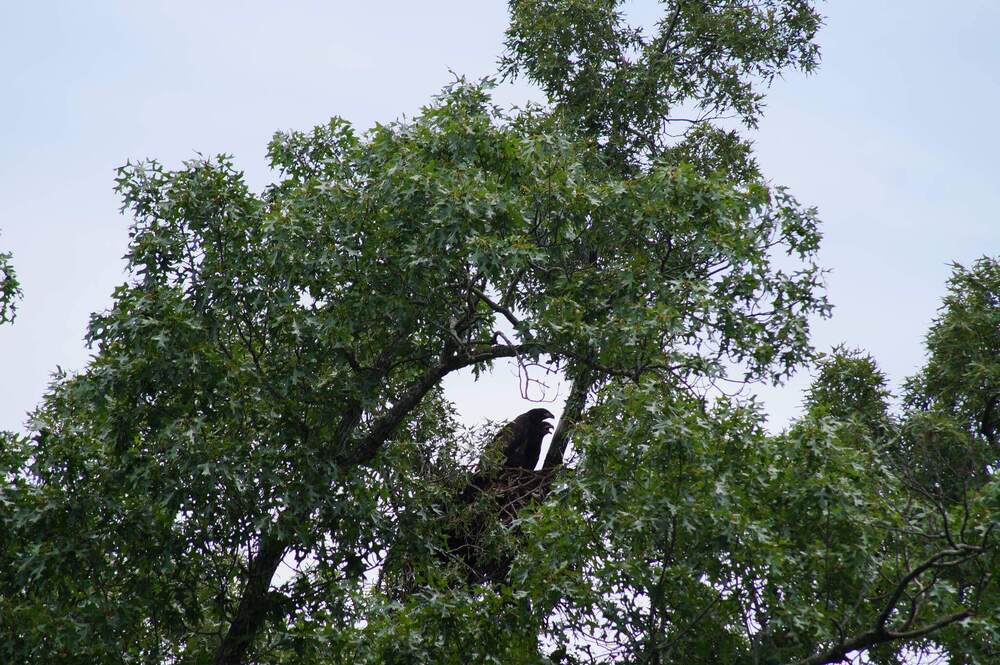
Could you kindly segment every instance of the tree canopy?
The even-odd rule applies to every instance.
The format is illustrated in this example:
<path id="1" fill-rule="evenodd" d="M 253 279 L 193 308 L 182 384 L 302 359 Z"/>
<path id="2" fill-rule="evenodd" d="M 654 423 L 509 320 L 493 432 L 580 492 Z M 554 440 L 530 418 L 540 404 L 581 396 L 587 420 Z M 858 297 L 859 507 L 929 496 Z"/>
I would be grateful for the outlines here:
<path id="1" fill-rule="evenodd" d="M 843 347 L 818 357 L 809 342 L 810 318 L 830 314 L 816 257 L 821 238 L 815 213 L 759 173 L 748 139 L 725 118 L 755 126 L 767 84 L 784 70 L 816 67 L 818 14 L 805 0 L 666 1 L 654 26 L 631 26 L 613 0 L 514 0 L 499 77 L 525 76 L 546 94 L 545 104 L 501 110 L 490 99 L 497 80 L 455 81 L 415 117 L 360 131 L 338 117 L 310 131 L 277 133 L 267 150 L 276 180 L 261 193 L 251 191 L 229 156 L 192 160 L 173 170 L 153 161 L 126 164 L 116 183 L 130 221 L 127 280 L 87 328 L 93 358 L 81 372 L 55 375 L 24 436 L 5 433 L 0 458 L 0 660 L 22 663 L 835 663 L 859 651 L 876 663 L 902 663 L 920 653 L 946 653 L 954 663 L 990 662 L 1000 648 L 996 554 L 1000 272 L 994 258 L 956 269 L 941 312 L 927 337 L 929 357 L 896 411 L 874 358 Z M 496 432 L 463 427 L 441 384 L 447 375 L 466 368 L 478 373 L 502 359 L 562 373 L 573 385 L 540 470 L 518 469 L 526 488 L 469 494 L 479 454 Z M 754 400 L 727 396 L 729 386 L 782 379 L 814 362 L 817 373 L 801 418 L 780 434 L 769 434 Z M 492 574 L 471 579 L 451 543 L 474 544 Z M 18 290 L 2 256 L 3 310 Z"/>

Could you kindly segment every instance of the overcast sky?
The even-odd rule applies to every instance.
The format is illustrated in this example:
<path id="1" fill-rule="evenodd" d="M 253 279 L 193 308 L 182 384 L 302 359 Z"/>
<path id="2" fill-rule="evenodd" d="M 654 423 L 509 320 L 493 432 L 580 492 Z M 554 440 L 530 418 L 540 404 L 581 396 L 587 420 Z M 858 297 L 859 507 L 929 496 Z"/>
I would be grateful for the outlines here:
<path id="1" fill-rule="evenodd" d="M 115 168 L 129 159 L 156 158 L 172 168 L 197 154 L 231 153 L 255 190 L 269 182 L 264 149 L 275 129 L 307 129 L 337 114 L 362 127 L 414 113 L 458 73 L 474 78 L 493 72 L 501 47 L 507 7 L 500 1 L 349 2 L 169 1 L 71 2 L 0 2 L 0 69 L 4 86 L 0 106 L 0 251 L 12 251 L 25 294 L 15 326 L 0 327 L 0 429 L 21 430 L 27 412 L 37 403 L 54 368 L 80 369 L 88 358 L 82 339 L 89 314 L 108 306 L 112 289 L 121 281 L 128 226 L 112 189 Z M 991 0 L 957 0 L 953 2 L 841 0 L 819 5 L 827 19 L 820 36 L 823 64 L 814 76 L 791 75 L 775 84 L 755 143 L 767 177 L 790 188 L 802 203 L 819 207 L 825 235 L 822 255 L 835 317 L 815 324 L 814 342 L 823 350 L 841 341 L 871 351 L 897 386 L 923 362 L 922 338 L 938 306 L 951 261 L 966 263 L 1000 248 L 997 176 L 1000 139 L 992 127 L 1000 100 L 1000 4 Z M 475 384 L 463 377 L 448 384 L 465 420 L 506 419 L 526 409 L 509 369 L 499 368 L 492 379 Z M 775 428 L 796 415 L 806 375 L 780 389 L 763 391 Z M 499 94 L 503 102 L 522 101 L 531 91 L 522 86 Z"/>

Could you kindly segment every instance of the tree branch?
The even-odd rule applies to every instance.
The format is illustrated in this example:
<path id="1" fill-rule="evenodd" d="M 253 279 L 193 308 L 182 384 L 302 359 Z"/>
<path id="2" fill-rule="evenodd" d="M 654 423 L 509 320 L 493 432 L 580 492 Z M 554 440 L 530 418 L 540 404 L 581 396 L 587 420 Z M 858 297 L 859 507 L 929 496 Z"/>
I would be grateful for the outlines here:
<path id="1" fill-rule="evenodd" d="M 517 318 L 509 308 L 492 300 L 484 291 L 473 285 L 469 288 L 492 310 L 501 315 L 511 323 L 516 329 L 520 328 L 522 322 Z"/>
<path id="2" fill-rule="evenodd" d="M 266 622 L 270 610 L 269 591 L 271 580 L 291 542 L 262 532 L 259 551 L 252 557 L 248 568 L 247 579 L 238 608 L 227 632 L 216 652 L 214 665 L 243 665 L 249 647 Z M 383 415 L 375 420 L 371 428 L 354 452 L 338 461 L 343 466 L 369 463 L 402 421 L 432 388 L 448 373 L 478 363 L 504 357 L 511 357 L 533 349 L 527 345 L 493 345 L 475 352 L 456 353 L 449 355 L 427 370 L 421 378 L 409 386 Z M 351 406 L 343 416 L 339 433 L 345 439 L 360 421 L 361 410 Z"/>
<path id="3" fill-rule="evenodd" d="M 825 651 L 796 662 L 796 665 L 825 665 L 843 662 L 851 652 L 865 650 L 877 645 L 889 642 L 918 638 L 932 633 L 950 624 L 972 616 L 972 609 L 966 609 L 947 615 L 918 628 L 910 629 L 911 623 L 915 617 L 911 616 L 905 623 L 902 630 L 889 630 L 886 625 L 908 586 L 922 574 L 930 570 L 950 567 L 981 555 L 986 550 L 982 547 L 964 544 L 952 548 L 940 551 L 922 562 L 911 570 L 898 582 L 890 595 L 885 607 L 877 617 L 874 628 L 845 640 Z M 959 557 L 954 559 L 946 560 L 950 557 Z"/>
<path id="4" fill-rule="evenodd" d="M 261 536 L 260 545 L 257 552 L 251 559 L 248 569 L 247 580 L 235 615 L 225 636 L 217 649 L 213 665 L 243 665 L 248 648 L 266 621 L 271 607 L 268 593 L 273 576 L 284 555 L 287 546 L 285 542 L 266 533 Z"/>
<path id="5" fill-rule="evenodd" d="M 552 436 L 542 469 L 548 469 L 562 465 L 571 430 L 579 420 L 585 407 L 587 396 L 597 377 L 594 371 L 589 369 L 584 369 L 575 378 L 562 415 Z"/>
<path id="6" fill-rule="evenodd" d="M 879 629 L 867 631 L 828 650 L 797 662 L 796 665 L 830 665 L 847 660 L 847 655 L 852 652 L 865 650 L 877 645 L 892 641 L 917 638 L 928 635 L 946 626 L 971 616 L 971 610 L 963 610 L 946 616 L 920 628 L 904 632 L 896 632 Z"/>
<path id="7" fill-rule="evenodd" d="M 442 359 L 426 371 L 423 376 L 405 390 L 385 413 L 374 421 L 369 432 L 360 442 L 355 450 L 346 454 L 338 463 L 344 466 L 369 463 L 374 458 L 381 447 L 410 412 L 436 384 L 450 372 L 483 362 L 506 357 L 513 357 L 534 349 L 534 345 L 522 344 L 520 345 L 494 345 L 478 351 L 455 354 Z"/>

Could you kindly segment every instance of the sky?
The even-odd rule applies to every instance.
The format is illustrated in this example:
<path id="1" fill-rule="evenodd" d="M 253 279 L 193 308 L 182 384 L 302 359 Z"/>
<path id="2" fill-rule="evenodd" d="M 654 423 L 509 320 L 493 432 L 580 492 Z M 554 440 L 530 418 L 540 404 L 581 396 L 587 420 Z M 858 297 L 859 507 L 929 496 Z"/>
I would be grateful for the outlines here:
<path id="1" fill-rule="evenodd" d="M 130 160 L 155 158 L 170 168 L 198 155 L 231 154 L 254 190 L 270 182 L 265 147 L 275 130 L 308 129 L 336 114 L 363 128 L 415 113 L 459 73 L 474 79 L 494 72 L 506 22 L 505 2 L 448 0 L 343 2 L 158 0 L 74 3 L 41 0 L 0 6 L 0 249 L 11 252 L 25 293 L 15 325 L 0 327 L 0 429 L 21 430 L 56 367 L 79 371 L 89 356 L 82 340 L 90 313 L 109 307 L 112 290 L 122 281 L 129 223 L 113 190 L 115 168 Z M 835 310 L 832 319 L 814 322 L 814 343 L 821 351 L 841 342 L 870 351 L 896 387 L 923 362 L 923 337 L 939 305 L 952 262 L 969 263 L 1000 248 L 998 164 L 1000 137 L 991 126 L 1000 98 L 999 3 L 988 0 L 882 2 L 839 0 L 818 5 L 827 20 L 819 35 L 823 64 L 811 77 L 792 73 L 772 86 L 763 120 L 753 136 L 762 170 L 773 183 L 786 186 L 804 204 L 818 207 L 825 237 L 820 257 Z M 467 423 L 507 419 L 533 406 L 521 399 L 514 371 L 499 365 L 492 376 L 474 383 L 468 375 L 448 379 L 447 389 Z M 802 372 L 785 386 L 760 390 L 775 430 L 797 415 L 809 372 Z M 497 101 L 516 104 L 535 95 L 528 85 L 519 85 L 498 91 Z M 625 3 L 637 15 L 657 11 L 653 0 Z M 551 410 L 559 412 L 565 392 L 553 384 Z"/>

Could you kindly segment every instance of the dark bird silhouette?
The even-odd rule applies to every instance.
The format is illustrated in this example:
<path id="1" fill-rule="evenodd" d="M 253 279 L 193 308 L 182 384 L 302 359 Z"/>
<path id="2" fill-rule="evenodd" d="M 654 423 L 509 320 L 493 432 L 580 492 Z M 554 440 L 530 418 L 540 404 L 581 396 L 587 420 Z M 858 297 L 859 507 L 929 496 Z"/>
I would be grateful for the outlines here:
<path id="1" fill-rule="evenodd" d="M 548 420 L 554 418 L 553 414 L 544 408 L 534 408 L 520 415 L 500 430 L 488 447 L 489 448 L 502 446 L 503 454 L 503 468 L 516 468 L 533 470 L 539 458 L 542 442 L 545 436 L 552 431 L 553 425 Z"/>

